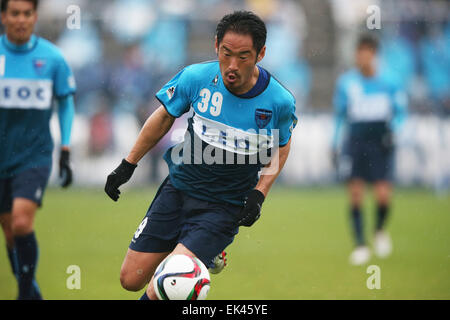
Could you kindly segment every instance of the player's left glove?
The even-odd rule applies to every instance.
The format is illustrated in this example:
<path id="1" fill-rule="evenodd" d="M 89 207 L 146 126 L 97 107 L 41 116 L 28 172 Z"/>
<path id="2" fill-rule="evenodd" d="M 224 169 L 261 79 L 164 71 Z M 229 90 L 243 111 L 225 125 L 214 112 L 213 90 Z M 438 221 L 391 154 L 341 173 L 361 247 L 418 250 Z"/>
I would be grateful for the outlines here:
<path id="1" fill-rule="evenodd" d="M 336 170 L 338 169 L 339 161 L 339 155 L 337 150 L 335 149 L 334 148 L 331 152 L 331 162 L 334 169 Z"/>
<path id="2" fill-rule="evenodd" d="M 60 153 L 59 168 L 59 176 L 61 180 L 61 187 L 65 188 L 69 186 L 72 182 L 72 170 L 70 164 L 70 151 L 66 149 L 62 149 Z"/>
<path id="3" fill-rule="evenodd" d="M 244 226 L 249 227 L 253 225 L 260 217 L 262 205 L 265 199 L 264 194 L 258 190 L 254 189 L 247 196 L 244 201 L 244 206 L 240 213 L 240 219 L 238 222 L 238 226 Z"/>
<path id="4" fill-rule="evenodd" d="M 382 145 L 386 152 L 391 152 L 395 145 L 394 139 L 394 135 L 392 131 L 393 130 L 388 129 L 384 134 L 382 137 Z"/>

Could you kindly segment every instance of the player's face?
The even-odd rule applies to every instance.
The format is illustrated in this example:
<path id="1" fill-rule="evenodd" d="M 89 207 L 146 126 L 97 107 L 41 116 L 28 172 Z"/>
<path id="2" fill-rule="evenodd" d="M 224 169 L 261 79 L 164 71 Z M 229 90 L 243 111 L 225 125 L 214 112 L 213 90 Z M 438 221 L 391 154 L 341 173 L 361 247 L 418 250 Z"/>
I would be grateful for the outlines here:
<path id="1" fill-rule="evenodd" d="M 6 34 L 9 40 L 14 43 L 20 45 L 26 43 L 30 38 L 33 32 L 35 24 L 37 20 L 37 14 L 35 9 L 33 3 L 29 1 L 14 0 L 8 2 L 6 11 L 1 13 L 2 22 L 4 25 Z"/>
<path id="2" fill-rule="evenodd" d="M 259 62 L 264 56 L 265 52 L 265 48 L 264 46 L 258 54 L 253 45 L 252 37 L 249 35 L 238 34 L 234 32 L 227 31 L 219 45 L 216 38 L 216 50 L 218 57 L 222 78 L 226 87 L 232 92 L 236 94 L 243 94 L 249 91 L 256 83 L 258 75 L 258 70 L 255 63 Z"/>
<path id="3" fill-rule="evenodd" d="M 376 53 L 374 49 L 368 46 L 362 46 L 357 49 L 356 54 L 356 66 L 361 70 L 364 72 L 368 70 L 372 70 L 373 69 L 375 64 L 374 64 L 376 56 Z"/>

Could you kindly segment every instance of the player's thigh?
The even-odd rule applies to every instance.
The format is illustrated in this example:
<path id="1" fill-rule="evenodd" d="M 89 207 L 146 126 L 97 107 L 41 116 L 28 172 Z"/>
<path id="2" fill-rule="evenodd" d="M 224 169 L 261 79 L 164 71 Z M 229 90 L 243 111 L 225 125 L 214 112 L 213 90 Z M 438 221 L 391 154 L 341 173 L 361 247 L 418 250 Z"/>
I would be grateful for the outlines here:
<path id="1" fill-rule="evenodd" d="M 16 234 L 26 234 L 32 231 L 36 210 L 42 205 L 42 201 L 50 173 L 50 167 L 44 166 L 45 167 L 32 168 L 17 174 L 11 180 L 12 213 L 12 219 L 13 232 Z"/>
<path id="2" fill-rule="evenodd" d="M 16 175 L 12 178 L 11 184 L 11 188 L 12 198 L 24 198 L 36 203 L 38 207 L 42 206 L 43 197 L 45 192 L 50 174 L 50 167 L 46 166 L 41 167 L 28 169 Z"/>
<path id="3" fill-rule="evenodd" d="M 151 279 L 157 267 L 164 258 L 168 256 L 170 252 L 153 253 L 136 251 L 129 248 L 122 265 L 120 275 L 120 280 L 123 287 L 128 290 L 133 291 L 137 291 L 143 288 Z"/>
<path id="4" fill-rule="evenodd" d="M 212 267 L 214 258 L 219 254 L 229 245 L 234 241 L 234 238 L 238 232 L 239 228 L 238 224 L 239 216 L 242 207 L 238 205 L 214 203 L 190 198 L 186 206 L 191 208 L 191 211 L 187 214 L 185 223 L 179 238 L 179 243 L 181 243 L 208 267 Z"/>
<path id="5" fill-rule="evenodd" d="M 121 282 L 124 287 L 130 290 L 134 288 L 142 288 L 145 284 L 149 282 L 157 266 L 176 246 L 178 237 L 183 220 L 182 205 L 183 203 L 181 193 L 171 185 L 170 180 L 166 179 L 160 187 L 145 216 L 139 225 L 133 236 L 125 259 L 121 271 Z"/>

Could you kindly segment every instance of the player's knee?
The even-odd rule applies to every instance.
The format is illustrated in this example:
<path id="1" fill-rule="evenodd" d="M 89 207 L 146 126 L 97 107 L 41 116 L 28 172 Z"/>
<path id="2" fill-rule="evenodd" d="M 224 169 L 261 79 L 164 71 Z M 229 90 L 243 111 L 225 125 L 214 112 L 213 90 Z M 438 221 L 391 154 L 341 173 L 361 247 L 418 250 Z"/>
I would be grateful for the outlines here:
<path id="1" fill-rule="evenodd" d="M 32 221 L 26 217 L 18 216 L 19 217 L 14 217 L 12 223 L 12 231 L 14 235 L 24 235 L 28 234 L 33 231 L 33 228 Z"/>
<path id="2" fill-rule="evenodd" d="M 353 207 L 357 207 L 361 206 L 361 205 L 363 198 L 362 194 L 357 192 L 355 192 L 350 194 L 350 200 L 351 204 Z"/>
<path id="3" fill-rule="evenodd" d="M 120 280 L 121 286 L 125 289 L 129 291 L 138 291 L 142 289 L 145 285 L 146 283 L 137 277 L 127 270 L 122 269 L 120 273 Z"/>
<path id="4" fill-rule="evenodd" d="M 391 189 L 389 185 L 385 183 L 381 184 L 381 183 L 377 185 L 376 184 L 375 189 L 376 199 L 378 204 L 381 205 L 388 205 L 390 201 L 391 195 Z"/>

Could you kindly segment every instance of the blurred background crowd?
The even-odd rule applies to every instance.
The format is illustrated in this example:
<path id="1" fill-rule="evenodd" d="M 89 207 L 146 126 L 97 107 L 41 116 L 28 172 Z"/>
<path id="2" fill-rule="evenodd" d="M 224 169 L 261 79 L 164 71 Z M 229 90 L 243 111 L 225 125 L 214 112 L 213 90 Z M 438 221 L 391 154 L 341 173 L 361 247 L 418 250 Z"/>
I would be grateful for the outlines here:
<path id="1" fill-rule="evenodd" d="M 299 124 L 295 130 L 291 154 L 280 181 L 287 184 L 302 185 L 331 184 L 337 180 L 329 156 L 333 122 L 332 98 L 336 79 L 340 73 L 352 66 L 356 38 L 362 32 L 373 32 L 381 41 L 379 66 L 408 93 L 410 115 L 399 143 L 396 164 L 396 179 L 399 184 L 429 186 L 441 192 L 449 189 L 450 181 L 450 20 L 449 2 L 444 0 L 169 0 L 41 0 L 37 33 L 59 45 L 73 69 L 78 89 L 75 97 L 77 114 L 72 135 L 75 172 L 75 183 L 82 185 L 101 185 L 115 164 L 127 154 L 145 120 L 159 105 L 154 96 L 161 86 L 186 65 L 216 58 L 214 48 L 214 34 L 217 23 L 223 15 L 237 9 L 252 10 L 262 17 L 268 27 L 267 54 L 261 64 L 283 83 L 296 96 Z M 160 157 L 167 147 L 180 139 L 186 126 L 184 118 L 177 120 L 173 129 L 143 161 L 141 175 L 133 182 L 145 184 L 161 181 L 168 172 Z M 367 22 L 371 14 L 370 5 L 380 9 L 380 29 L 368 30 Z M 80 28 L 70 28 L 67 23 L 74 11 L 67 10 L 72 5 L 79 6 Z M 52 122 L 56 144 L 58 140 L 57 120 Z"/>

